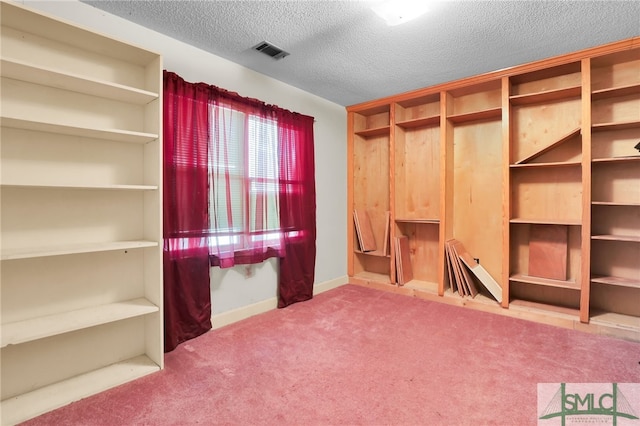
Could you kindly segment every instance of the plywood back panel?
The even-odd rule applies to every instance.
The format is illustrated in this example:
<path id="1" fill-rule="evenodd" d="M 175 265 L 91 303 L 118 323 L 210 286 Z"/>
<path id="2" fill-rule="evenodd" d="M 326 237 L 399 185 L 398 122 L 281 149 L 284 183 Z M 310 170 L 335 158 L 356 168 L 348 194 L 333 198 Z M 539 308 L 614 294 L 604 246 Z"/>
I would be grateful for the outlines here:
<path id="1" fill-rule="evenodd" d="M 463 243 L 468 252 L 475 258 L 480 258 L 480 262 L 496 281 L 500 282 L 502 278 L 502 135 L 502 125 L 500 120 L 467 124 L 453 127 L 453 161 L 454 165 L 453 176 L 453 237 Z"/>
<path id="2" fill-rule="evenodd" d="M 439 230 L 437 224 L 418 224 L 404 223 L 399 225 L 401 234 L 408 236 L 411 258 L 411 262 L 414 278 L 418 280 L 436 283 L 438 278 L 438 246 Z"/>
<path id="3" fill-rule="evenodd" d="M 640 50 L 637 49 L 632 51 L 625 51 L 592 59 L 591 62 L 592 67 L 591 72 L 591 84 L 592 90 L 599 90 L 629 85 L 640 84 Z"/>
<path id="4" fill-rule="evenodd" d="M 593 166 L 592 171 L 592 200 L 597 201 L 614 202 L 633 203 L 640 204 L 640 172 L 639 161 L 620 164 L 598 164 Z"/>
<path id="5" fill-rule="evenodd" d="M 591 290 L 591 308 L 594 310 L 603 310 L 609 312 L 614 312 L 640 318 L 640 289 L 634 289 L 629 292 L 629 289 L 594 283 L 593 282 Z M 640 319 L 636 318 L 636 324 L 640 323 Z M 640 281 L 640 275 L 635 278 Z"/>
<path id="6" fill-rule="evenodd" d="M 615 122 L 638 121 L 640 118 L 640 97 L 634 94 L 628 96 L 602 99 L 592 102 L 592 120 L 593 124 L 611 123 Z"/>
<path id="7" fill-rule="evenodd" d="M 580 98 L 542 104 L 513 107 L 511 111 L 512 130 L 511 163 L 515 163 L 520 160 L 538 152 L 551 145 L 580 126 L 581 116 Z M 562 120 L 557 120 L 556 117 L 562 117 Z"/>
<path id="8" fill-rule="evenodd" d="M 619 157 L 638 155 L 640 154 L 634 147 L 640 140 L 638 129 L 626 129 L 615 131 L 597 132 L 592 134 L 592 159 Z"/>
<path id="9" fill-rule="evenodd" d="M 396 139 L 396 146 L 395 217 L 409 219 L 438 219 L 440 207 L 440 132 L 438 127 L 427 127 L 427 128 L 402 131 L 396 134 L 401 133 L 401 138 Z"/>

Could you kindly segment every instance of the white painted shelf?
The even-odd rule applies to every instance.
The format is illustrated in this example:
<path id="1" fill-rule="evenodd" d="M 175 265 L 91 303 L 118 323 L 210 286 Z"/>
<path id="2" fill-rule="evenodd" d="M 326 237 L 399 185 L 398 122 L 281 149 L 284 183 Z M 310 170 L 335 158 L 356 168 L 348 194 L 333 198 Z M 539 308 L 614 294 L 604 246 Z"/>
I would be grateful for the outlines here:
<path id="1" fill-rule="evenodd" d="M 156 312 L 160 309 L 143 297 L 127 301 L 112 303 L 107 305 L 97 306 L 15 322 L 1 325 L 1 348 L 9 345 L 24 343 L 39 339 L 99 325 Z"/>
<path id="2" fill-rule="evenodd" d="M 118 142 L 137 143 L 144 144 L 158 139 L 158 135 L 156 134 L 116 129 L 100 129 L 69 125 L 36 120 L 30 120 L 14 117 L 1 116 L 0 119 L 0 126 L 5 127 L 44 132 L 74 136 L 107 140 Z"/>
<path id="3" fill-rule="evenodd" d="M 23 184 L 2 182 L 1 187 L 8 187 L 28 189 L 67 189 L 90 190 L 111 190 L 134 191 L 151 191 L 159 189 L 157 185 L 90 185 L 76 184 L 72 185 L 60 184 Z"/>
<path id="4" fill-rule="evenodd" d="M 2 249 L 0 252 L 0 260 L 12 260 L 32 258 L 52 256 L 67 255 L 97 252 L 136 249 L 159 246 L 157 241 L 118 241 L 116 242 L 96 243 L 46 247 L 14 249 Z"/>
<path id="5" fill-rule="evenodd" d="M 2 415 L 2 424 L 15 424 L 23 421 L 28 418 L 42 414 L 88 396 L 114 387 L 144 376 L 160 370 L 159 366 L 143 354 L 114 364 L 49 385 L 21 395 L 3 400 L 0 406 Z"/>
<path id="6" fill-rule="evenodd" d="M 17 59 L 1 58 L 0 63 L 3 77 L 77 92 L 139 105 L 144 105 L 158 98 L 159 94 L 106 81 L 94 79 L 28 63 Z"/>

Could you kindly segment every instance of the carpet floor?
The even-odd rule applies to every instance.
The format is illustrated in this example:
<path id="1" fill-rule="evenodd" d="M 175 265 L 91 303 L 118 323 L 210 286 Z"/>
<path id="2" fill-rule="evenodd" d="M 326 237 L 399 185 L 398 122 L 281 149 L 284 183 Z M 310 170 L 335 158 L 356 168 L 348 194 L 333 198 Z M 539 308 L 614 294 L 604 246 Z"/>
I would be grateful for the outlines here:
<path id="1" fill-rule="evenodd" d="M 447 425 L 533 425 L 538 424 L 537 383 L 640 383 L 640 344 L 437 303 L 352 285 L 346 285 L 318 295 L 312 300 L 262 314 L 213 331 L 183 344 L 165 356 L 165 370 L 82 400 L 28 421 L 25 425 Z"/>

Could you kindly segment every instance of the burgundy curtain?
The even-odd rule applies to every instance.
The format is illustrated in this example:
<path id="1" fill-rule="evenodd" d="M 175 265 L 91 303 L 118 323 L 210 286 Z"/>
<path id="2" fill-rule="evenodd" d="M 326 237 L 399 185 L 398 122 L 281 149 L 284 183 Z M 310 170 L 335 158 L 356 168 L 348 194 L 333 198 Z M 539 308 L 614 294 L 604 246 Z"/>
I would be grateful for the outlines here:
<path id="1" fill-rule="evenodd" d="M 316 249 L 316 212 L 313 117 L 292 113 L 281 109 L 278 113 L 278 122 L 280 206 L 280 220 L 284 241 L 284 255 L 280 259 L 278 290 L 278 307 L 282 308 L 294 303 L 311 299 L 313 295 Z"/>
<path id="2" fill-rule="evenodd" d="M 202 233 L 209 228 L 208 199 L 208 93 L 200 87 L 187 83 L 176 75 L 164 71 L 164 128 L 163 132 L 164 142 L 164 222 L 163 226 L 164 240 L 164 305 L 165 351 L 171 351 L 180 343 L 197 336 L 211 329 L 211 306 L 209 274 L 209 257 L 207 240 Z"/>

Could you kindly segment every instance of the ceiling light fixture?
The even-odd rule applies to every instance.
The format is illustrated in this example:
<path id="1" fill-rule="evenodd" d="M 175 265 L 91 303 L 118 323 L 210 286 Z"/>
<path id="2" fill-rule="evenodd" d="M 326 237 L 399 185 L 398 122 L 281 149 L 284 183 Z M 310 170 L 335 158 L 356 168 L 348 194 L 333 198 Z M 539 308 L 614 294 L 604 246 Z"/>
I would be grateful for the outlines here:
<path id="1" fill-rule="evenodd" d="M 427 2 L 423 0 L 387 0 L 379 4 L 372 6 L 372 10 L 379 16 L 385 20 L 389 26 L 393 26 L 408 22 L 422 15 L 428 11 Z"/>

